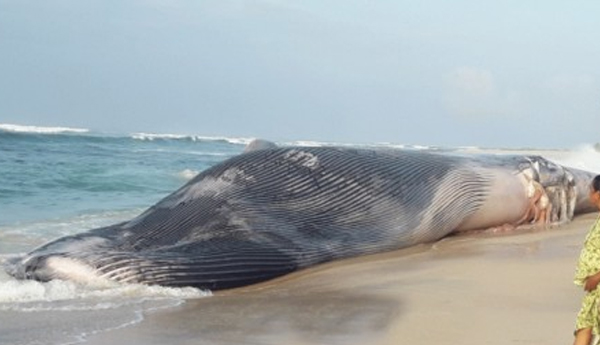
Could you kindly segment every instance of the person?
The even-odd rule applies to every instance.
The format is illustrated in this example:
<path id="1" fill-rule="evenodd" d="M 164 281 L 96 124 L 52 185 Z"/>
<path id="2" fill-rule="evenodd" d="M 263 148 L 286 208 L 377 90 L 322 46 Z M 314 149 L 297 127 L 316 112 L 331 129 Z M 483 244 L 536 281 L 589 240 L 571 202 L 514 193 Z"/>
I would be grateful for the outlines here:
<path id="1" fill-rule="evenodd" d="M 597 287 L 600 282 L 600 216 L 599 216 L 587 235 L 578 262 L 574 282 L 578 285 L 583 287 L 586 293 L 582 301 L 582 306 L 577 316 L 574 345 L 590 345 L 594 336 L 598 337 L 600 329 L 599 321 L 600 291 Z M 592 180 L 590 192 L 590 201 L 600 209 L 600 174 Z"/>

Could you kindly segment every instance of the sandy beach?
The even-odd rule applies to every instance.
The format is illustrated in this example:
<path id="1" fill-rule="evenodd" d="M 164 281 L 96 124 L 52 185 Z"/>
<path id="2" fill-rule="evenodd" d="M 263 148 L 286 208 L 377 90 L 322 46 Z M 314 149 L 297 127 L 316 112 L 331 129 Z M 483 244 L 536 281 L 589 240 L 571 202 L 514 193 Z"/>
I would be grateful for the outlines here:
<path id="1" fill-rule="evenodd" d="M 331 263 L 293 274 L 277 280 L 246 288 L 218 293 L 211 297 L 190 301 L 177 308 L 145 313 L 143 322 L 116 330 L 89 336 L 86 344 L 375 344 L 379 345 L 396 344 L 568 344 L 572 342 L 573 323 L 583 294 L 572 282 L 575 264 L 585 235 L 597 214 L 579 216 L 569 224 L 502 235 L 476 234 L 448 238 L 439 242 L 389 253 Z"/>

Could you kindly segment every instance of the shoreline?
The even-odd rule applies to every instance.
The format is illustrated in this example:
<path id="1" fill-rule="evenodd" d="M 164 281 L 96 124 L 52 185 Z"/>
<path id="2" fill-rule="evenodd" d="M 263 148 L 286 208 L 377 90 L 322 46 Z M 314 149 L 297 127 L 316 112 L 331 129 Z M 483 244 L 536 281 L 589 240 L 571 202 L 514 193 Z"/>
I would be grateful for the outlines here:
<path id="1" fill-rule="evenodd" d="M 570 224 L 501 235 L 479 234 L 450 237 L 432 244 L 422 245 L 402 250 L 327 263 L 260 284 L 216 293 L 211 297 L 187 301 L 181 306 L 144 314 L 144 320 L 131 326 L 86 337 L 85 344 L 248 344 L 364 344 L 383 345 L 403 343 L 426 344 L 494 344 L 519 343 L 528 344 L 571 343 L 575 319 L 583 294 L 572 282 L 576 263 L 584 238 L 598 214 L 578 215 Z"/>

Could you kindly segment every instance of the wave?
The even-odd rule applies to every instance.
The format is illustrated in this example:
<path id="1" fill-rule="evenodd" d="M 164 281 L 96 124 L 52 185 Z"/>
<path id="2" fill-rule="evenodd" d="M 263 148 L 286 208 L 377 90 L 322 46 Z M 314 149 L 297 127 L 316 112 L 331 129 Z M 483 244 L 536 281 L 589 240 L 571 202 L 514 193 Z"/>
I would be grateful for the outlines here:
<path id="1" fill-rule="evenodd" d="M 141 132 L 139 133 L 133 133 L 129 136 L 136 140 L 148 141 L 161 140 L 183 140 L 195 142 L 224 142 L 236 145 L 246 145 L 251 142 L 255 138 L 241 137 L 208 136 L 193 135 L 179 134 L 173 134 L 145 133 Z"/>
<path id="2" fill-rule="evenodd" d="M 98 132 L 85 128 L 63 127 L 36 126 L 13 124 L 6 124 L 0 123 L 0 136 L 4 134 L 7 138 L 11 138 L 20 140 L 29 135 L 38 139 L 42 136 L 48 135 L 48 140 L 71 140 L 100 142 L 123 141 L 133 140 L 138 141 L 155 142 L 162 142 L 177 141 L 193 143 L 221 143 L 239 146 L 244 146 L 251 142 L 255 138 L 245 137 L 209 136 L 189 134 L 153 133 L 140 132 L 130 133 L 116 133 Z M 15 138 L 13 135 L 19 135 Z"/>
<path id="3" fill-rule="evenodd" d="M 30 280 L 19 281 L 7 276 L 3 272 L 0 276 L 0 311 L 14 310 L 34 312 L 48 310 L 87 310 L 110 309 L 125 305 L 133 305 L 138 304 L 143 300 L 153 299 L 157 300 L 174 298 L 181 300 L 208 297 L 212 295 L 210 291 L 190 287 L 176 288 L 135 284 L 121 284 L 108 281 L 96 284 L 81 284 L 70 281 L 56 280 L 44 283 Z"/>
<path id="4" fill-rule="evenodd" d="M 61 127 L 35 126 L 26 125 L 10 124 L 0 124 L 0 131 L 19 133 L 42 134 L 52 134 L 75 133 L 87 133 L 91 130 L 83 128 Z"/>
<path id="5" fill-rule="evenodd" d="M 190 134 L 164 133 L 136 132 L 125 134 L 94 132 L 85 128 L 33 126 L 13 124 L 0 124 L 0 132 L 41 135 L 39 134 L 80 134 L 76 137 L 85 140 L 90 137 L 94 140 L 131 140 L 152 142 L 155 141 L 170 141 L 218 143 L 220 142 L 234 145 L 245 146 L 255 139 L 254 137 L 238 137 L 216 136 L 209 136 Z M 422 150 L 434 150 L 438 148 L 433 146 L 400 144 L 386 142 L 366 143 L 336 142 L 305 140 L 297 140 L 295 141 L 285 141 L 277 142 L 278 145 L 283 146 L 326 147 L 330 146 L 353 147 L 380 148 L 392 148 Z"/>
<path id="6" fill-rule="evenodd" d="M 132 218 L 143 212 L 145 208 L 139 208 L 122 209 L 83 213 L 78 215 L 61 217 L 2 225 L 0 225 L 0 245 L 12 242 L 26 243 L 27 245 L 40 244 L 53 238 L 70 235 L 93 228 L 97 228 L 124 221 Z"/>
<path id="7" fill-rule="evenodd" d="M 558 163 L 567 166 L 596 173 L 600 173 L 600 151 L 596 150 L 595 145 L 585 144 L 571 150 L 561 151 L 557 151 L 558 154 L 553 159 Z"/>
<path id="8" fill-rule="evenodd" d="M 0 123 L 0 132 L 38 135 L 50 135 L 54 138 L 61 137 L 80 140 L 108 141 L 117 140 L 131 140 L 151 142 L 156 141 L 174 141 L 206 143 L 224 143 L 239 146 L 245 146 L 255 139 L 254 137 L 241 137 L 211 136 L 188 134 L 165 133 L 136 132 L 123 134 L 115 133 L 94 132 L 87 128 L 39 126 Z M 280 146 L 328 147 L 333 146 L 343 147 L 386 148 L 431 151 L 444 151 L 451 150 L 480 152 L 497 151 L 523 152 L 528 151 L 556 151 L 556 149 L 540 149 L 532 147 L 512 148 L 504 148 L 500 147 L 494 148 L 475 146 L 468 146 L 446 147 L 432 145 L 404 144 L 389 142 L 374 142 L 370 143 L 321 141 L 313 140 L 296 140 L 294 141 L 279 141 L 275 143 Z M 600 143 L 586 145 L 585 150 L 600 152 Z M 76 137 L 69 134 L 77 134 Z M 581 147 L 576 150 L 581 151 Z M 570 149 L 561 149 L 566 151 Z"/>
<path id="9" fill-rule="evenodd" d="M 144 321 L 146 314 L 177 307 L 189 300 L 195 300 L 212 296 L 210 291 L 191 288 L 170 288 L 132 284 L 123 284 L 109 283 L 102 285 L 79 284 L 73 282 L 56 280 L 43 283 L 35 281 L 18 281 L 0 271 L 0 331 L 3 344 L 43 344 L 75 344 L 84 343 L 88 337 L 99 333 L 108 332 L 137 324 Z M 0 255 L 0 266 L 5 258 Z"/>

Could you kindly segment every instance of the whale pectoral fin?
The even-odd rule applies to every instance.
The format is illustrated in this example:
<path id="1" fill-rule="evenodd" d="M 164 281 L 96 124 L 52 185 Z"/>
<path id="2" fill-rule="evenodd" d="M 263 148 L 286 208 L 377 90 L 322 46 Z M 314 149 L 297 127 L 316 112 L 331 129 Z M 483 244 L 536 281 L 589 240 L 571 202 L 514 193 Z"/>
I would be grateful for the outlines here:
<path id="1" fill-rule="evenodd" d="M 108 256 L 105 262 L 98 269 L 104 277 L 121 282 L 128 282 L 177 287 L 190 286 L 212 290 L 232 288 L 264 281 L 284 275 L 297 269 L 296 259 L 273 246 L 268 246 L 246 241 L 237 241 L 229 239 L 215 244 L 208 241 L 204 241 L 175 246 L 167 249 L 137 252 L 131 254 L 121 253 L 112 257 Z"/>

